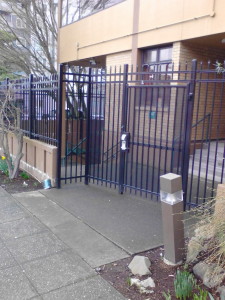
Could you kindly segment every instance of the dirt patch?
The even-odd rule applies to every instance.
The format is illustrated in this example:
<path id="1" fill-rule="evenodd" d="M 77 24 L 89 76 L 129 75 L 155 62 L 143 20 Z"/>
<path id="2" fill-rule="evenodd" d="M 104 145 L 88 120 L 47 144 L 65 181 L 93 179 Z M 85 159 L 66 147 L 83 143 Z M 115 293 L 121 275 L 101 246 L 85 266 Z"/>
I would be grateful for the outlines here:
<path id="1" fill-rule="evenodd" d="M 0 172 L 0 183 L 1 187 L 5 189 L 8 193 L 13 194 L 17 193 L 33 191 L 41 189 L 43 189 L 43 185 L 37 180 L 36 179 L 29 175 L 28 174 L 29 178 L 26 179 L 22 177 L 22 174 L 25 172 L 19 171 L 19 175 L 18 177 L 14 179 L 9 179 L 1 170 Z"/>
<path id="2" fill-rule="evenodd" d="M 124 259 L 102 266 L 99 271 L 100 275 L 107 281 L 126 298 L 132 300 L 166 300 L 162 293 L 170 291 L 171 299 L 176 299 L 174 289 L 174 280 L 176 273 L 178 267 L 168 266 L 163 261 L 163 246 L 155 249 L 143 252 L 138 254 L 149 258 L 151 262 L 151 266 L 150 268 L 152 275 L 144 276 L 140 277 L 136 276 L 135 277 L 136 278 L 143 280 L 151 276 L 155 283 L 156 287 L 152 289 L 154 293 L 146 294 L 140 294 L 139 290 L 134 286 L 129 286 L 129 278 L 134 277 L 131 272 L 128 268 L 128 266 L 134 256 Z M 219 300 L 220 299 L 218 295 L 214 290 L 210 290 L 203 286 L 201 282 L 197 282 L 202 288 L 207 290 L 213 295 L 215 300 Z M 183 266 L 179 266 L 179 268 L 183 269 Z"/>

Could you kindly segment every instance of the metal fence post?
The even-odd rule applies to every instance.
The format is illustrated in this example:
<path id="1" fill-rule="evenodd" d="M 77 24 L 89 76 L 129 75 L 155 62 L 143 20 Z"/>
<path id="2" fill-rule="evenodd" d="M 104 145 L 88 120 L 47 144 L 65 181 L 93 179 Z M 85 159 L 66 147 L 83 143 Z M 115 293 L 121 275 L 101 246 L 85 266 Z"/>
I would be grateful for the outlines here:
<path id="1" fill-rule="evenodd" d="M 124 65 L 123 84 L 123 88 L 122 105 L 122 109 L 121 128 L 121 137 L 123 133 L 126 132 L 127 115 L 128 95 L 127 91 L 128 73 L 128 64 L 126 64 Z M 124 190 L 124 180 L 125 162 L 125 158 L 126 154 L 125 151 L 121 151 L 120 149 L 120 157 L 119 176 L 119 193 L 122 194 Z"/>
<path id="2" fill-rule="evenodd" d="M 32 86 L 33 78 L 33 74 L 30 74 L 29 77 L 29 96 L 28 100 L 29 104 L 29 138 L 32 139 L 33 137 L 33 131 L 34 115 L 33 99 L 32 92 Z"/>
<path id="3" fill-rule="evenodd" d="M 195 58 L 193 61 L 192 59 L 191 79 L 188 93 L 188 97 L 186 121 L 186 125 L 185 132 L 186 132 L 185 136 L 184 145 L 183 160 L 182 179 L 183 183 L 184 199 L 184 206 L 185 208 L 187 198 L 188 178 L 189 165 L 190 145 L 191 139 L 192 123 L 193 115 L 194 103 L 195 89 L 196 81 L 197 65 L 197 61 Z"/>
<path id="4" fill-rule="evenodd" d="M 56 181 L 57 180 L 56 184 L 57 188 L 60 188 L 61 186 L 61 162 L 62 142 L 62 106 L 63 82 L 63 64 L 60 64 L 59 68 L 58 83 L 58 92 L 57 107 L 57 111 L 56 115 L 57 119 L 57 177 Z"/>
<path id="5" fill-rule="evenodd" d="M 9 78 L 6 78 L 6 87 L 8 91 L 9 88 Z"/>
<path id="6" fill-rule="evenodd" d="M 90 156 L 90 134 L 91 116 L 91 92 L 92 74 L 92 70 L 93 69 L 89 68 L 88 86 L 87 101 L 87 119 L 86 136 L 87 140 L 86 141 L 86 147 L 85 166 L 85 184 L 88 185 L 89 170 Z"/>

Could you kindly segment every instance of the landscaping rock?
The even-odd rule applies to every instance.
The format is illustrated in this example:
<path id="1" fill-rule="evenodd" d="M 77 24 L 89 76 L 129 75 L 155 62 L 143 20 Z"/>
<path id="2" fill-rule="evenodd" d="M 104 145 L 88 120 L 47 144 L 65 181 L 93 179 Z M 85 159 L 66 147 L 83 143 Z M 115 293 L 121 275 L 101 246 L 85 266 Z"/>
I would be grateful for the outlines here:
<path id="1" fill-rule="evenodd" d="M 149 268 L 151 264 L 150 260 L 146 257 L 142 256 L 135 256 L 131 262 L 128 266 L 133 275 L 138 275 L 142 276 L 146 275 L 151 274 Z"/>
<path id="2" fill-rule="evenodd" d="M 187 263 L 194 262 L 197 260 L 197 256 L 198 256 L 200 252 L 204 250 L 204 248 L 200 242 L 198 238 L 194 237 L 189 241 L 188 245 L 187 256 L 186 261 Z"/>
<path id="3" fill-rule="evenodd" d="M 145 288 L 141 286 L 139 289 L 140 293 L 143 294 L 150 294 L 154 292 L 155 291 L 149 290 L 148 290 Z"/>
<path id="4" fill-rule="evenodd" d="M 194 274 L 200 278 L 207 287 L 212 288 L 218 286 L 222 282 L 225 277 L 225 271 L 220 267 L 216 264 L 207 264 L 204 262 L 200 262 L 194 266 L 193 269 Z"/>
<path id="5" fill-rule="evenodd" d="M 220 300 L 225 300 L 225 286 L 222 286 L 218 288 L 217 291 L 219 294 L 220 292 Z"/>
<path id="6" fill-rule="evenodd" d="M 151 285 L 147 284 L 146 280 L 142 281 L 139 281 L 141 280 L 135 278 L 131 278 L 130 280 L 130 284 L 131 286 L 135 285 L 138 289 L 141 294 L 146 294 L 153 293 L 154 291 L 147 289 Z M 153 285 L 154 281 L 152 280 L 151 284 Z"/>
<path id="7" fill-rule="evenodd" d="M 136 286 L 140 287 L 140 280 L 136 278 L 130 278 L 130 286 L 136 285 Z"/>
<path id="8" fill-rule="evenodd" d="M 140 282 L 141 286 L 145 288 L 155 288 L 155 284 L 154 280 L 150 277 L 148 278 L 147 279 Z"/>

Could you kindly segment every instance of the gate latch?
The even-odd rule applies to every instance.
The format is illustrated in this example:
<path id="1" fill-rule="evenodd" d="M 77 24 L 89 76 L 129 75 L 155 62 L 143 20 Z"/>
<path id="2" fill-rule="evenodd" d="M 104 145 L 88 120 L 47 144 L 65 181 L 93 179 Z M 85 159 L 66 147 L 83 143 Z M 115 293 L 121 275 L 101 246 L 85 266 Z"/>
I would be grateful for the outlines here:
<path id="1" fill-rule="evenodd" d="M 124 132 L 123 134 L 122 132 L 121 139 L 121 150 L 124 151 L 129 150 L 130 134 L 129 132 Z"/>

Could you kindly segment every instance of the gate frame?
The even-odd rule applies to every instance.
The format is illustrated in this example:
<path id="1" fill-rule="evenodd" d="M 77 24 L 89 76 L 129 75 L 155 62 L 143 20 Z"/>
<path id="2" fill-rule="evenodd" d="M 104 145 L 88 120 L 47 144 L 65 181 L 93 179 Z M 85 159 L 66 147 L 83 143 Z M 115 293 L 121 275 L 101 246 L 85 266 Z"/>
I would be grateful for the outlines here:
<path id="1" fill-rule="evenodd" d="M 185 199 L 187 198 L 189 190 L 189 185 L 192 190 L 192 178 L 189 183 L 189 176 L 193 176 L 194 173 L 189 173 L 189 158 L 192 142 L 196 151 L 195 144 L 199 142 L 204 143 L 204 132 L 202 131 L 203 135 L 199 134 L 200 139 L 198 140 L 193 135 L 193 128 L 200 124 L 210 114 L 208 113 L 198 120 L 198 111 L 196 117 L 196 124 L 192 124 L 195 111 L 194 108 L 195 96 L 197 97 L 196 101 L 200 101 L 201 89 L 195 91 L 197 83 L 205 82 L 207 85 L 211 83 L 216 85 L 217 82 L 221 82 L 224 87 L 225 83 L 225 74 L 222 75 L 222 81 L 217 77 L 215 69 L 211 69 L 208 65 L 208 69 L 197 69 L 197 59 L 192 60 L 191 70 L 186 68 L 186 70 L 179 68 L 177 71 L 171 70 L 172 77 L 171 81 L 183 83 L 187 83 L 188 87 L 188 97 L 186 114 L 185 135 L 183 142 L 184 142 L 184 146 L 182 156 L 182 176 L 184 196 L 184 205 L 195 206 L 199 204 L 199 200 L 194 201 Z M 94 69 L 89 68 L 88 79 L 87 108 L 87 139 L 85 175 L 81 174 L 85 179 L 85 184 L 87 185 L 91 179 L 101 182 L 109 183 L 118 186 L 119 193 L 123 193 L 126 186 L 125 183 L 124 172 L 126 160 L 126 154 L 120 150 L 118 145 L 118 149 L 120 153 L 117 157 L 120 157 L 119 173 L 114 182 L 110 178 L 103 181 L 99 176 L 99 180 L 95 174 L 91 177 L 90 168 L 90 139 L 91 129 L 90 131 L 91 109 L 92 87 L 93 85 L 92 80 L 93 76 L 92 71 Z M 126 108 L 128 100 L 128 93 L 130 77 L 137 74 L 139 74 L 129 70 L 128 63 L 124 67 L 123 72 L 116 73 L 120 78 L 121 90 L 121 94 L 120 98 L 123 102 L 121 111 L 122 111 L 121 127 L 118 132 L 121 136 L 126 130 L 127 119 L 126 112 Z M 57 182 L 57 187 L 60 188 L 61 166 L 62 138 L 62 113 L 63 77 L 63 65 L 60 66 L 59 87 L 59 98 L 57 110 L 59 112 L 57 117 L 59 121 L 57 124 L 58 141 L 57 172 L 58 181 Z M 209 108 L 211 112 L 207 129 L 207 141 L 210 142 L 215 140 L 218 144 L 220 137 L 215 134 L 211 137 L 211 127 L 209 128 L 212 124 L 212 116 L 215 103 L 210 104 L 210 96 L 207 89 L 204 97 L 208 97 L 210 106 Z M 214 76 L 214 80 L 209 76 L 210 72 Z M 206 79 L 202 79 L 202 74 L 206 74 Z M 212 181 L 217 183 L 218 179 L 213 178 Z M 220 96 L 217 101 L 222 101 L 222 97 Z M 173 74 L 178 74 L 175 80 Z M 120 146 L 121 141 L 117 140 Z M 106 75 L 112 77 L 109 73 Z M 225 166 L 223 161 L 223 170 Z M 100 80 L 99 85 L 103 82 Z M 215 172 L 215 161 L 214 168 L 214 174 Z M 107 147 L 107 151 L 111 150 Z M 210 151 L 210 145 L 208 151 Z"/>

